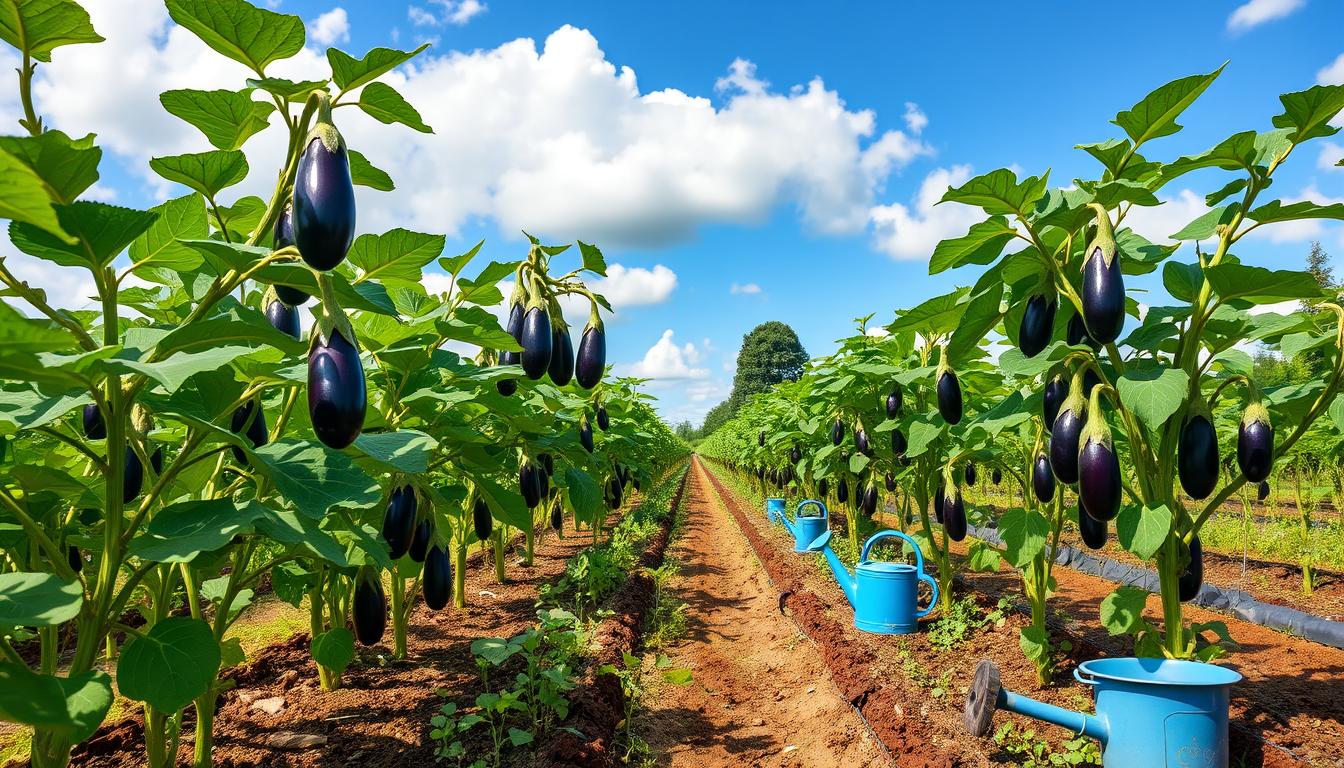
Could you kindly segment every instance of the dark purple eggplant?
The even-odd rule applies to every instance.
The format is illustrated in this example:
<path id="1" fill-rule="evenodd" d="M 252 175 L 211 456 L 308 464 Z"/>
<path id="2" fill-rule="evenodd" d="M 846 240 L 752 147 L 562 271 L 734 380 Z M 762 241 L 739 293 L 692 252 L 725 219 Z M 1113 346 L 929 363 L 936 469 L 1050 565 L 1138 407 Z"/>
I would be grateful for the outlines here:
<path id="1" fill-rule="evenodd" d="M 605 431 L 610 428 L 610 419 L 605 405 L 599 404 L 596 410 L 596 424 L 599 429 Z"/>
<path id="2" fill-rule="evenodd" d="M 1002 480 L 1002 473 L 1000 467 L 995 467 L 992 472 L 991 479 L 993 485 L 997 486 L 1001 484 Z"/>
<path id="3" fill-rule="evenodd" d="M 759 447 L 764 447 L 766 438 L 766 435 L 764 431 L 758 433 L 758 438 L 757 442 Z"/>
<path id="4" fill-rule="evenodd" d="M 866 431 L 861 426 L 855 430 L 854 437 L 855 447 L 857 452 L 864 455 L 870 455 L 870 443 Z"/>
<path id="5" fill-rule="evenodd" d="M 844 425 L 841 419 L 837 417 L 832 426 L 830 435 L 833 446 L 838 446 L 843 442 L 845 431 Z"/>
<path id="6" fill-rule="evenodd" d="M 388 545 L 390 557 L 395 560 L 407 554 L 411 545 L 416 523 L 418 504 L 416 491 L 411 486 L 402 486 L 393 490 L 386 508 L 382 526 L 382 537 Z"/>
<path id="7" fill-rule="evenodd" d="M 361 434 L 367 404 L 365 379 L 358 349 L 336 328 L 329 335 L 329 343 L 324 345 L 320 336 L 315 336 L 310 348 L 308 366 L 308 400 L 310 419 L 317 437 L 328 447 L 339 450 L 349 446 Z"/>
<path id="8" fill-rule="evenodd" d="M 1100 346 L 1088 335 L 1085 322 L 1082 315 L 1075 311 L 1071 316 L 1066 328 L 1066 341 L 1070 346 L 1086 345 L 1096 350 Z"/>
<path id="9" fill-rule="evenodd" d="M 1260 482 L 1266 480 L 1272 470 L 1273 454 L 1273 429 L 1268 412 L 1259 402 L 1255 402 L 1245 410 L 1239 425 L 1237 449 L 1237 461 L 1244 477 L 1251 482 Z"/>
<path id="10" fill-rule="evenodd" d="M 539 481 L 537 468 L 530 462 L 526 462 L 519 468 L 519 489 L 526 506 L 530 509 L 534 508 L 540 503 L 541 495 L 541 489 Z"/>
<path id="11" fill-rule="evenodd" d="M 606 366 L 606 343 L 604 326 L 594 325 L 592 319 L 582 334 L 577 356 L 575 371 L 575 378 L 583 389 L 593 389 L 601 380 Z"/>
<path id="12" fill-rule="evenodd" d="M 571 338 L 567 328 L 557 324 L 553 331 L 551 359 L 548 369 L 548 374 L 552 382 L 558 386 L 564 386 L 572 380 L 574 372 L 574 350 Z"/>
<path id="13" fill-rule="evenodd" d="M 908 448 L 908 443 L 906 437 L 900 429 L 895 429 L 891 431 L 891 448 L 894 456 L 902 466 L 908 465 L 909 461 L 906 455 Z"/>
<path id="14" fill-rule="evenodd" d="M 1062 483 L 1071 484 L 1078 482 L 1079 476 L 1078 462 L 1081 433 L 1085 422 L 1086 406 L 1082 391 L 1082 376 L 1075 372 L 1070 391 L 1055 420 L 1050 445 L 1051 466 L 1057 479 Z"/>
<path id="15" fill-rule="evenodd" d="M 386 600 L 380 578 L 375 572 L 362 570 L 356 577 L 357 581 L 353 600 L 352 613 L 356 638 L 361 645 L 368 646 L 374 645 L 381 641 L 386 627 L 387 609 Z"/>
<path id="16" fill-rule="evenodd" d="M 1107 542 L 1109 525 L 1107 521 L 1094 519 L 1079 506 L 1078 511 L 1078 522 L 1081 539 L 1088 548 L 1095 550 L 1103 549 Z"/>
<path id="17" fill-rule="evenodd" d="M 1269 497 L 1271 489 L 1269 483 L 1266 481 L 1261 481 L 1257 487 L 1257 496 L 1258 500 L 1263 502 L 1265 500 Z"/>
<path id="18" fill-rule="evenodd" d="M 782 469 L 781 475 L 783 484 L 787 485 L 793 481 L 794 477 L 793 467 L 787 466 Z"/>
<path id="19" fill-rule="evenodd" d="M 1192 537 L 1189 546 L 1189 561 L 1181 573 L 1178 580 L 1178 597 L 1181 602 L 1188 602 L 1194 599 L 1201 590 L 1203 579 L 1202 545 L 1197 534 Z"/>
<path id="20" fill-rule="evenodd" d="M 1088 334 L 1097 344 L 1104 345 L 1114 342 L 1122 331 L 1125 318 L 1125 290 L 1121 266 L 1121 258 L 1114 239 L 1109 215 L 1099 204 L 1091 204 L 1096 211 L 1097 229 L 1096 236 L 1086 249 L 1082 271 L 1082 308 Z"/>
<path id="21" fill-rule="evenodd" d="M 125 457 L 123 465 L 123 503 L 128 504 L 140 495 L 144 480 L 144 469 L 143 464 L 129 443 L 125 450 Z"/>
<path id="22" fill-rule="evenodd" d="M 895 386 L 885 399 L 885 408 L 886 414 L 889 419 L 895 419 L 899 415 L 903 402 L 903 395 L 900 386 Z"/>
<path id="23" fill-rule="evenodd" d="M 551 527 L 558 532 L 562 530 L 563 526 L 563 505 L 557 497 L 552 506 L 550 520 Z"/>
<path id="24" fill-rule="evenodd" d="M 961 421 L 964 411 L 963 393 L 958 377 L 946 360 L 946 350 L 943 348 L 939 365 L 935 374 L 937 406 L 939 413 L 948 424 L 955 425 Z"/>
<path id="25" fill-rule="evenodd" d="M 1043 503 L 1050 502 L 1053 498 L 1055 491 L 1055 478 L 1049 460 L 1045 454 L 1039 454 L 1033 463 L 1032 479 L 1034 492 L 1039 501 Z"/>
<path id="26" fill-rule="evenodd" d="M 298 160 L 294 182 L 292 204 L 292 222 L 294 242 L 305 262 L 315 270 L 326 271 L 333 269 L 343 261 L 354 238 L 355 226 L 355 197 L 346 146 L 335 127 L 319 118 L 319 122 L 309 135 L 307 143 Z"/>
<path id="27" fill-rule="evenodd" d="M 1216 431 L 1207 413 L 1207 407 L 1201 402 L 1195 405 L 1182 427 L 1178 440 L 1177 459 L 1178 478 L 1183 489 L 1192 499 L 1200 500 L 1208 497 L 1216 487 L 1219 479 L 1219 453 Z"/>
<path id="28" fill-rule="evenodd" d="M 493 525 L 493 518 L 486 501 L 482 498 L 477 497 L 473 505 L 473 523 L 474 531 L 478 539 L 483 541 L 489 538 L 491 534 Z"/>
<path id="29" fill-rule="evenodd" d="M 521 363 L 525 373 L 531 380 L 540 380 L 550 366 L 553 339 L 552 326 L 548 311 L 544 306 L 536 305 L 529 307 L 524 316 L 520 344 L 523 348 L 521 354 Z"/>
<path id="30" fill-rule="evenodd" d="M 579 440 L 584 449 L 591 454 L 594 450 L 594 444 L 592 426 L 585 416 L 581 421 L 579 427 Z"/>
<path id="31" fill-rule="evenodd" d="M 505 331 L 517 342 L 521 344 L 524 310 L 521 298 L 522 294 L 521 290 L 515 289 L 511 301 L 509 314 L 506 320 Z M 513 379 L 502 379 L 496 382 L 497 391 L 504 396 L 512 396 L 517 390 L 517 382 Z M 500 351 L 498 359 L 500 365 L 516 365 L 520 363 L 521 353 L 512 351 Z"/>
<path id="32" fill-rule="evenodd" d="M 426 559 L 428 550 L 434 537 L 434 529 L 432 521 L 428 516 L 416 523 L 407 553 L 411 560 L 418 563 L 424 563 Z"/>
<path id="33" fill-rule="evenodd" d="M 1063 402 L 1067 399 L 1069 392 L 1068 384 L 1062 375 L 1056 374 L 1047 383 L 1043 392 L 1043 423 L 1047 432 L 1052 431 L 1055 422 Z"/>
<path id="34" fill-rule="evenodd" d="M 1052 292 L 1049 296 L 1042 294 L 1033 295 L 1028 298 L 1026 306 L 1019 328 L 1018 340 L 1020 349 L 1025 356 L 1029 358 L 1036 356 L 1049 344 L 1052 336 L 1058 302 L 1056 297 Z"/>
<path id="35" fill-rule="evenodd" d="M 76 573 L 81 572 L 84 564 L 83 558 L 78 548 L 70 544 L 67 549 L 67 559 L 69 567 Z"/>
<path id="36" fill-rule="evenodd" d="M 96 404 L 91 403 L 84 406 L 82 413 L 83 430 L 88 440 L 98 440 L 105 439 L 107 435 L 106 426 L 101 416 L 101 412 Z"/>
<path id="37" fill-rule="evenodd" d="M 871 517 L 876 513 L 878 502 L 878 493 L 876 485 L 870 482 L 863 490 L 860 502 L 860 507 L 864 515 Z"/>
<path id="38" fill-rule="evenodd" d="M 765 467 L 757 465 L 755 472 L 757 479 L 763 481 L 765 477 Z"/>
<path id="39" fill-rule="evenodd" d="M 889 492 L 895 492 L 897 485 L 895 477 L 891 472 L 886 472 L 884 479 L 884 487 Z"/>
<path id="40" fill-rule="evenodd" d="M 977 471 L 974 463 L 968 462 L 965 469 L 964 476 L 965 484 L 968 486 L 974 486 L 977 478 Z"/>
<path id="41" fill-rule="evenodd" d="M 949 538 L 953 541 L 959 542 L 965 539 L 968 529 L 966 511 L 960 488 L 954 486 L 952 495 L 944 497 L 943 524 Z"/>
<path id="42" fill-rule="evenodd" d="M 790 461 L 794 464 L 800 463 L 802 456 L 801 451 L 796 445 L 790 450 Z"/>
<path id="43" fill-rule="evenodd" d="M 506 397 L 512 396 L 517 390 L 517 384 L 516 380 L 510 379 L 501 379 L 496 382 L 496 388 L 499 394 Z"/>
<path id="44" fill-rule="evenodd" d="M 552 454 L 547 452 L 539 454 L 538 459 L 540 465 L 545 471 L 548 476 L 553 477 L 554 475 L 554 462 Z"/>
<path id="45" fill-rule="evenodd" d="M 1090 366 L 1085 369 L 1083 379 L 1083 392 L 1084 398 L 1090 398 L 1091 394 L 1095 387 L 1101 383 L 1101 379 L 1093 368 Z"/>
<path id="46" fill-rule="evenodd" d="M 422 583 L 422 593 L 427 607 L 436 612 L 446 607 L 453 593 L 453 574 L 451 561 L 447 553 L 438 543 L 434 543 L 425 553 Z"/>
<path id="47" fill-rule="evenodd" d="M 829 488 L 828 485 L 828 481 L 826 478 L 822 478 L 818 483 L 818 494 L 824 501 L 827 497 Z"/>
<path id="48" fill-rule="evenodd" d="M 164 455 L 163 447 L 157 447 L 150 457 L 150 463 L 155 475 L 161 475 L 163 471 Z"/>
<path id="49" fill-rule="evenodd" d="M 622 489 L 618 480 L 613 478 L 608 481 L 608 502 L 610 509 L 614 510 L 619 509 L 622 503 Z"/>
<path id="50" fill-rule="evenodd" d="M 1078 494 L 1081 506 L 1088 515 L 1097 520 L 1108 521 L 1113 519 L 1119 514 L 1122 486 L 1120 465 L 1111 438 L 1110 431 L 1100 407 L 1100 390 L 1093 393 L 1089 403 L 1088 418 L 1080 437 L 1081 445 L 1077 459 L 1078 481 Z"/>
<path id="51" fill-rule="evenodd" d="M 836 493 L 838 502 L 842 503 L 847 503 L 849 499 L 848 488 L 845 478 L 840 478 L 837 482 Z"/>
<path id="52" fill-rule="evenodd" d="M 268 304 L 265 311 L 266 318 L 274 328 L 296 339 L 300 339 L 302 333 L 298 310 L 293 306 L 289 305 L 278 299 L 274 299 Z"/>
<path id="53" fill-rule="evenodd" d="M 254 399 L 237 408 L 232 415 L 231 431 L 237 434 L 243 434 L 254 448 L 264 445 L 269 441 L 269 434 L 265 419 L 265 414 L 259 399 Z M 237 462 L 241 464 L 247 464 L 247 457 L 245 452 L 237 446 L 232 446 L 232 452 Z"/>
<path id="54" fill-rule="evenodd" d="M 943 524 L 946 497 L 944 484 L 940 483 L 937 488 L 935 493 L 933 505 L 936 520 L 939 524 Z"/>
<path id="55" fill-rule="evenodd" d="M 274 241 L 273 248 L 277 250 L 294 244 L 294 240 L 292 224 L 292 210 L 290 205 L 286 205 L 277 218 L 274 228 Z M 302 290 L 285 285 L 273 284 L 276 297 L 286 304 L 292 307 L 297 307 L 307 302 L 311 295 Z"/>

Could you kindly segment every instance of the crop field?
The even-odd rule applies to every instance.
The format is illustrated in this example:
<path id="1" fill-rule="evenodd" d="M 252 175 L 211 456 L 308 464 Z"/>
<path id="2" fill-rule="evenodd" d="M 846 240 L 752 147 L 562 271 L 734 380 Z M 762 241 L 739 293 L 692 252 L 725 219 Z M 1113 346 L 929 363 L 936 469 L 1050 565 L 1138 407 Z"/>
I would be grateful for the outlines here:
<path id="1" fill-rule="evenodd" d="M 402 9 L 270 0 L 0 0 L 10 134 L 0 137 L 0 440 L 0 767 L 836 767 L 1344 768 L 1344 291 L 1321 244 L 1340 234 L 1344 57 L 1301 83 L 1272 66 L 1273 99 L 1248 96 L 1222 63 L 1149 81 L 1135 71 L 1087 92 L 1085 142 L 1006 136 L 998 168 L 932 171 L 912 204 L 876 205 L 903 166 L 941 152 L 918 103 L 904 101 L 904 128 L 882 132 L 823 83 L 775 88 L 739 57 L 704 99 L 669 86 L 685 73 L 651 67 L 658 89 L 643 91 L 565 13 L 609 31 L 627 8 L 534 8 L 539 24 L 564 18 L 538 54 L 533 19 L 501 1 L 439 0 Z M 1285 0 L 1251 0 L 1235 8 L 1217 48 L 1301 11 L 1338 32 L 1337 11 Z M 821 243 L 855 233 L 844 206 L 902 266 L 874 281 Z M 710 298 L 702 268 L 719 280 L 758 250 L 778 260 L 789 287 L 734 281 L 725 293 L 753 310 Z M 734 364 L 713 341 L 674 339 L 673 322 L 746 333 Z M 823 354 L 807 354 L 791 325 L 759 315 L 776 312 L 827 341 Z M 808 231 L 779 246 L 791 194 Z M 1316 237 L 1304 270 L 1282 245 Z M 682 278 L 649 254 L 690 253 Z M 772 303 L 771 290 L 801 290 L 805 301 Z M 762 47 L 781 20 L 763 11 Z M 1063 96 L 1033 106 L 1052 121 Z M 688 296 L 658 310 L 683 278 Z M 641 360 L 630 339 L 657 337 Z M 1239 120 L 1207 119 L 1210 102 Z"/>

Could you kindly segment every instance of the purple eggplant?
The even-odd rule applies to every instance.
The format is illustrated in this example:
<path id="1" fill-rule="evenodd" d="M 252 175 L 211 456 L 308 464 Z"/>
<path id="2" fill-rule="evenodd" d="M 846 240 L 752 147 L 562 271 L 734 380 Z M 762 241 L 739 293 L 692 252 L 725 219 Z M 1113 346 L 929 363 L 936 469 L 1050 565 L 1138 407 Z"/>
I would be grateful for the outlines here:
<path id="1" fill-rule="evenodd" d="M 860 507 L 864 515 L 871 517 L 876 513 L 878 501 L 878 493 L 876 485 L 870 482 L 863 490 L 860 502 Z"/>
<path id="2" fill-rule="evenodd" d="M 764 431 L 758 432 L 758 437 L 757 441 L 759 447 L 764 447 L 766 439 L 766 435 Z"/>
<path id="3" fill-rule="evenodd" d="M 1082 270 L 1082 308 L 1088 334 L 1097 344 L 1104 345 L 1115 342 L 1123 328 L 1125 316 L 1125 290 L 1120 257 L 1113 234 L 1109 214 L 1099 204 L 1092 204 L 1096 211 L 1097 233 L 1085 252 Z"/>
<path id="4" fill-rule="evenodd" d="M 382 524 L 382 536 L 389 548 L 390 557 L 394 560 L 406 555 L 409 550 L 415 530 L 418 507 L 417 495 L 413 487 L 402 486 L 393 490 L 386 508 Z"/>
<path id="5" fill-rule="evenodd" d="M 590 454 L 594 451 L 594 443 L 592 426 L 586 417 L 581 420 L 579 427 L 579 440 L 583 448 Z"/>
<path id="6" fill-rule="evenodd" d="M 91 403 L 84 406 L 82 413 L 83 430 L 88 440 L 98 440 L 105 439 L 107 435 L 106 426 L 101 416 L 101 412 L 96 404 Z"/>
<path id="7" fill-rule="evenodd" d="M 941 482 L 937 488 L 935 493 L 933 505 L 936 520 L 939 524 L 943 524 L 946 495 L 944 486 Z"/>
<path id="8" fill-rule="evenodd" d="M 592 390 L 601 380 L 606 366 L 606 343 L 604 326 L 594 325 L 592 319 L 583 332 L 578 350 L 575 371 L 575 377 L 581 387 Z"/>
<path id="9" fill-rule="evenodd" d="M 997 486 L 1001 484 L 1002 480 L 1002 472 L 999 467 L 995 467 L 992 472 L 991 479 L 993 485 Z"/>
<path id="10" fill-rule="evenodd" d="M 523 304 L 518 299 L 519 292 L 515 291 L 515 295 L 506 323 L 505 330 L 515 341 L 521 344 L 524 312 Z M 502 379 L 496 382 L 497 391 L 505 397 L 513 395 L 517 389 L 517 382 L 513 379 Z M 499 355 L 499 364 L 504 365 L 516 365 L 520 363 L 521 352 L 503 351 Z"/>
<path id="11" fill-rule="evenodd" d="M 610 428 L 610 418 L 607 410 L 604 405 L 599 405 L 596 410 L 596 424 L 599 429 L 605 431 Z"/>
<path id="12" fill-rule="evenodd" d="M 1052 501 L 1055 492 L 1055 478 L 1048 458 L 1043 454 L 1039 454 L 1033 463 L 1032 479 L 1034 492 L 1040 502 L 1045 503 Z"/>
<path id="13" fill-rule="evenodd" d="M 243 434 L 254 448 L 264 445 L 269 441 L 269 435 L 265 419 L 265 415 L 259 397 L 249 401 L 235 410 L 231 418 L 231 431 L 236 434 Z M 247 454 L 237 446 L 233 446 L 232 451 L 236 461 L 240 464 L 247 464 Z"/>
<path id="14" fill-rule="evenodd" d="M 125 450 L 125 458 L 123 464 L 123 503 L 128 504 L 141 494 L 144 478 L 144 469 L 143 464 L 129 443 Z"/>
<path id="15" fill-rule="evenodd" d="M 361 645 L 369 646 L 374 645 L 381 641 L 386 627 L 387 607 L 385 594 L 378 574 L 371 570 L 362 569 L 356 577 L 357 581 L 353 600 L 352 615 L 356 638 Z"/>
<path id="16" fill-rule="evenodd" d="M 959 424 L 964 413 L 964 406 L 962 389 L 957 375 L 951 368 L 947 360 L 946 347 L 940 350 L 940 362 L 935 375 L 935 385 L 938 410 L 944 421 L 951 425 Z"/>
<path id="17" fill-rule="evenodd" d="M 320 336 L 314 338 L 309 354 L 308 371 L 308 400 L 310 419 L 317 437 L 328 447 L 339 450 L 349 446 L 360 435 L 364 421 L 367 402 L 365 377 L 358 349 L 336 328 L 329 335 L 329 342 L 324 345 Z"/>
<path id="18" fill-rule="evenodd" d="M 1237 449 L 1237 461 L 1244 477 L 1251 482 L 1260 482 L 1266 480 L 1272 470 L 1273 456 L 1273 427 L 1267 410 L 1258 402 L 1254 402 L 1244 413 L 1239 425 Z"/>
<path id="19" fill-rule="evenodd" d="M 427 516 L 416 523 L 407 553 L 411 560 L 418 563 L 424 563 L 430 546 L 434 537 L 434 526 L 431 518 Z"/>
<path id="20" fill-rule="evenodd" d="M 802 457 L 801 450 L 795 445 L 790 451 L 790 460 L 794 465 L 800 462 Z"/>
<path id="21" fill-rule="evenodd" d="M 1262 502 L 1269 497 L 1271 489 L 1269 483 L 1266 481 L 1261 481 L 1257 487 L 1257 499 Z"/>
<path id="22" fill-rule="evenodd" d="M 1096 350 L 1100 347 L 1088 334 L 1086 325 L 1082 315 L 1078 312 L 1074 312 L 1066 326 L 1066 341 L 1070 346 L 1086 345 Z"/>
<path id="23" fill-rule="evenodd" d="M 1046 385 L 1043 394 L 1043 423 L 1047 432 L 1052 431 L 1055 422 L 1063 402 L 1068 398 L 1069 388 L 1067 383 L 1062 375 L 1055 374 Z"/>
<path id="24" fill-rule="evenodd" d="M 338 132 L 328 123 L 319 123 L 312 133 L 298 161 L 294 183 L 292 203 L 292 222 L 294 242 L 305 262 L 315 270 L 326 271 L 333 269 L 343 261 L 354 238 L 355 226 L 355 197 L 346 147 Z"/>
<path id="25" fill-rule="evenodd" d="M 558 532 L 562 530 L 563 526 L 563 505 L 558 497 L 552 505 L 550 520 L 551 527 Z"/>
<path id="26" fill-rule="evenodd" d="M 529 306 L 524 316 L 520 340 L 520 344 L 523 348 L 521 353 L 520 360 L 525 373 L 531 380 L 539 380 L 546 372 L 550 364 L 553 338 L 551 320 L 545 306 Z"/>
<path id="27" fill-rule="evenodd" d="M 551 359 L 548 369 L 548 374 L 552 382 L 558 386 L 564 386 L 572 380 L 574 372 L 574 351 L 571 338 L 567 329 L 558 323 L 553 331 Z"/>
<path id="28" fill-rule="evenodd" d="M 839 446 L 844 438 L 845 430 L 844 425 L 841 419 L 837 417 L 833 423 L 830 434 L 831 439 L 833 446 Z"/>
<path id="29" fill-rule="evenodd" d="M 861 454 L 866 455 L 870 455 L 870 443 L 866 431 L 861 427 L 855 430 L 854 439 L 856 451 Z"/>
<path id="30" fill-rule="evenodd" d="M 1050 445 L 1051 466 L 1057 479 L 1066 484 L 1078 483 L 1079 476 L 1078 461 L 1081 433 L 1083 429 L 1086 413 L 1086 402 L 1083 398 L 1082 387 L 1082 376 L 1075 372 L 1069 394 L 1062 406 L 1054 424 Z"/>
<path id="31" fill-rule="evenodd" d="M 838 502 L 843 504 L 849 501 L 848 487 L 844 478 L 840 478 L 837 482 L 836 493 Z"/>
<path id="32" fill-rule="evenodd" d="M 276 220 L 274 228 L 274 243 L 273 247 L 277 250 L 294 244 L 292 221 L 292 210 L 290 205 L 286 205 Z M 287 285 L 274 284 L 275 296 L 290 307 L 297 307 L 307 302 L 311 296 L 304 291 Z"/>
<path id="33" fill-rule="evenodd" d="M 539 454 L 538 459 L 540 465 L 545 471 L 548 477 L 552 477 L 554 474 L 554 462 L 552 454 L 547 452 Z"/>
<path id="34" fill-rule="evenodd" d="M 1104 520 L 1096 520 L 1079 506 L 1077 511 L 1079 528 L 1081 539 L 1087 547 L 1093 550 L 1100 550 L 1106 545 L 1108 536 L 1108 522 Z"/>
<path id="35" fill-rule="evenodd" d="M 886 396 L 885 403 L 885 408 L 886 414 L 889 419 L 895 419 L 899 415 L 903 402 L 903 395 L 900 386 L 894 386 L 891 392 Z"/>
<path id="36" fill-rule="evenodd" d="M 1201 402 L 1196 404 L 1182 426 L 1178 441 L 1177 458 L 1178 478 L 1183 489 L 1192 499 L 1200 500 L 1208 497 L 1216 487 L 1219 479 L 1219 451 L 1216 431 L 1208 415 L 1207 407 Z"/>
<path id="37" fill-rule="evenodd" d="M 296 339 L 301 338 L 301 325 L 298 310 L 293 306 L 289 305 L 278 299 L 274 299 L 268 304 L 265 311 L 266 318 L 274 328 Z"/>
<path id="38" fill-rule="evenodd" d="M 895 492 L 897 485 L 895 477 L 891 472 L 886 472 L 884 479 L 884 486 L 888 492 Z"/>
<path id="39" fill-rule="evenodd" d="M 1100 390 L 1093 393 L 1088 410 L 1088 418 L 1080 437 L 1081 444 L 1077 459 L 1078 481 L 1078 494 L 1081 506 L 1086 514 L 1097 520 L 1106 521 L 1114 519 L 1119 513 L 1122 487 L 1121 470 L 1105 417 L 1100 408 Z"/>
<path id="40" fill-rule="evenodd" d="M 474 532 L 479 540 L 483 541 L 489 538 L 491 534 L 493 525 L 493 518 L 487 503 L 483 498 L 477 497 L 474 502 L 473 507 L 473 524 Z"/>
<path id="41" fill-rule="evenodd" d="M 1036 356 L 1049 344 L 1053 331 L 1058 301 L 1053 294 L 1048 296 L 1044 294 L 1033 295 L 1028 298 L 1026 306 L 1019 328 L 1018 343 L 1023 354 L 1029 358 Z"/>
<path id="42" fill-rule="evenodd" d="M 943 502 L 943 508 L 942 523 L 950 540 L 958 542 L 964 540 L 967 534 L 967 518 L 965 505 L 960 488 L 954 486 L 953 493 L 949 496 L 945 495 Z"/>
<path id="43" fill-rule="evenodd" d="M 530 462 L 524 462 L 519 469 L 519 484 L 520 492 L 527 507 L 532 510 L 541 502 L 541 487 L 538 477 L 539 473 L 535 465 Z"/>
<path id="44" fill-rule="evenodd" d="M 1188 602 L 1194 599 L 1201 590 L 1203 579 L 1202 547 L 1198 535 L 1193 535 L 1188 547 L 1189 561 L 1181 573 L 1178 580 L 1178 597 L 1181 602 Z"/>
<path id="45" fill-rule="evenodd" d="M 439 544 L 436 543 L 429 547 L 425 554 L 422 581 L 422 593 L 427 607 L 436 612 L 446 607 L 453 593 L 453 573 L 451 561 L 447 553 Z"/>
<path id="46" fill-rule="evenodd" d="M 977 471 L 974 463 L 968 462 L 965 469 L 964 476 L 965 484 L 968 486 L 974 486 L 977 478 Z"/>
<path id="47" fill-rule="evenodd" d="M 903 466 L 908 465 L 909 461 L 906 455 L 908 448 L 908 443 L 906 437 L 900 429 L 895 429 L 891 431 L 891 448 L 894 456 Z"/>

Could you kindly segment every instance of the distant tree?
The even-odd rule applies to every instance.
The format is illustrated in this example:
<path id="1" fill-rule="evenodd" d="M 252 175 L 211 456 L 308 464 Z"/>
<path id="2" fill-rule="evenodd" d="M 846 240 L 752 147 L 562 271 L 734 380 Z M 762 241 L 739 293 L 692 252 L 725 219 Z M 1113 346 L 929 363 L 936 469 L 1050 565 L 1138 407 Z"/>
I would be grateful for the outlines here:
<path id="1" fill-rule="evenodd" d="M 1332 367 L 1324 349 L 1312 349 L 1301 353 L 1289 360 L 1273 352 L 1259 351 L 1253 357 L 1255 378 L 1260 386 L 1270 388 L 1304 383 L 1323 378 Z M 1338 295 L 1342 285 L 1335 281 L 1329 255 L 1318 241 L 1313 241 L 1306 259 L 1306 269 L 1315 279 L 1326 296 L 1332 298 Z M 1312 314 L 1322 311 L 1314 306 L 1314 302 L 1302 301 L 1301 310 Z"/>
<path id="2" fill-rule="evenodd" d="M 1340 287 L 1333 277 L 1333 269 L 1330 265 L 1330 255 L 1322 248 L 1320 241 L 1313 241 L 1307 259 L 1306 269 L 1314 278 L 1328 296 L 1338 291 Z M 1303 311 L 1314 312 L 1318 311 L 1311 303 L 1302 302 Z"/>
<path id="3" fill-rule="evenodd" d="M 737 358 L 737 368 L 730 397 L 707 412 L 698 434 L 699 438 L 707 436 L 732 418 L 751 395 L 766 391 L 780 382 L 797 380 L 802 374 L 809 357 L 792 328 L 787 324 L 777 321 L 769 321 L 758 326 L 743 337 L 743 343 Z"/>
<path id="4" fill-rule="evenodd" d="M 694 427 L 689 420 L 684 420 L 675 426 L 674 432 L 677 436 L 688 441 L 694 439 L 697 433 Z"/>

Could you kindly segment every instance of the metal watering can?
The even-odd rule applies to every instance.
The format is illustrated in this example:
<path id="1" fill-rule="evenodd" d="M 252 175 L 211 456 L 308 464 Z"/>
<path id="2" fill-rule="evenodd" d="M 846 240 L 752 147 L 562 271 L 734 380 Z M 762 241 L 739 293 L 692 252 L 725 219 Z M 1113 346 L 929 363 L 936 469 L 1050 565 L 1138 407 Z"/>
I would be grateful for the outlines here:
<path id="1" fill-rule="evenodd" d="M 1109 658 L 1086 661 L 1074 670 L 1075 679 L 1094 688 L 1096 715 L 1088 715 L 1041 702 L 1001 689 L 999 669 L 989 660 L 979 661 L 964 711 L 964 726 L 975 736 L 989 735 L 994 709 L 1003 709 L 1055 724 L 1098 740 L 1102 744 L 1104 768 L 1225 768 L 1229 761 L 1228 730 L 1229 688 L 1243 678 L 1234 670 L 1194 661 L 1145 658 Z"/>
<path id="2" fill-rule="evenodd" d="M 773 497 L 766 499 L 766 512 L 767 520 L 771 522 L 775 522 L 777 518 L 781 518 L 784 516 L 786 505 L 785 499 Z"/>
<path id="3" fill-rule="evenodd" d="M 829 544 L 832 532 L 827 530 L 809 545 L 810 549 L 823 551 L 836 579 L 854 610 L 854 624 L 859 630 L 880 634 L 909 634 L 917 631 L 917 620 L 931 612 L 938 599 L 938 587 L 935 580 L 923 572 L 923 557 L 918 545 L 911 537 L 893 530 L 885 530 L 875 534 L 864 543 L 855 575 L 851 576 Z M 899 562 L 869 561 L 869 553 L 876 542 L 888 538 L 900 538 L 910 544 L 915 553 L 916 565 Z M 922 580 L 932 586 L 932 595 L 928 607 L 917 609 L 917 583 Z"/>
<path id="4" fill-rule="evenodd" d="M 822 502 L 817 500 L 806 500 L 799 503 L 797 507 L 794 520 L 790 521 L 781 509 L 777 514 L 778 520 L 783 523 L 794 537 L 795 541 L 794 552 L 803 552 L 810 551 L 814 542 L 821 534 L 827 530 L 828 518 L 828 510 Z M 804 515 L 802 510 L 809 505 L 818 507 L 820 515 Z"/>

